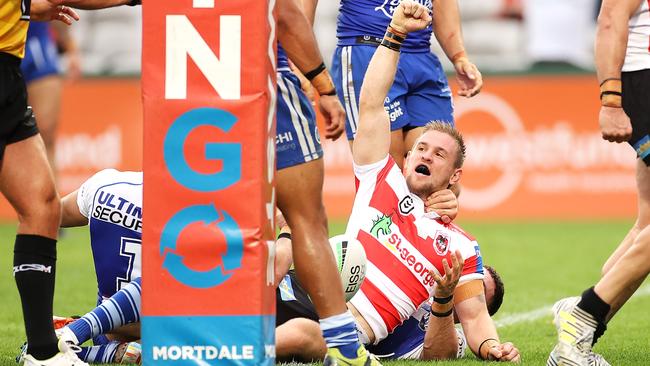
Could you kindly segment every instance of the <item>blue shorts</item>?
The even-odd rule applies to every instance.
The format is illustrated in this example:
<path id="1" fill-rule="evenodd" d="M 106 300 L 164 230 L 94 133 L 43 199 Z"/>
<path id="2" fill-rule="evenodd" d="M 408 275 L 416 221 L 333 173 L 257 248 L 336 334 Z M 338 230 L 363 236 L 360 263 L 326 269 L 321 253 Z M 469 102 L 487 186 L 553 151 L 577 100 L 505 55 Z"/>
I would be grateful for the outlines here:
<path id="1" fill-rule="evenodd" d="M 453 124 L 453 109 L 451 93 L 444 71 L 437 57 L 430 52 L 414 53 L 403 52 L 400 56 L 396 77 L 385 101 L 391 123 L 391 130 L 408 129 L 424 126 L 429 122 L 435 120 L 447 122 Z M 340 99 L 346 111 L 346 132 L 349 140 L 354 139 L 359 121 L 358 108 L 361 85 L 369 63 L 376 49 L 375 45 L 356 45 L 352 46 L 338 46 L 333 57 L 332 68 L 332 76 Z"/>
<path id="2" fill-rule="evenodd" d="M 59 58 L 56 46 L 48 32 L 44 31 L 31 31 L 35 23 L 30 24 L 30 33 L 28 30 L 28 35 L 25 46 L 25 56 L 21 63 L 21 69 L 26 83 L 28 84 L 32 81 L 46 76 L 60 73 Z"/>
<path id="3" fill-rule="evenodd" d="M 302 91 L 297 77 L 289 71 L 278 71 L 277 76 L 277 108 L 276 153 L 277 157 L 276 166 L 278 170 L 321 158 L 323 154 L 318 130 L 316 124 L 316 117 L 311 102 Z"/>

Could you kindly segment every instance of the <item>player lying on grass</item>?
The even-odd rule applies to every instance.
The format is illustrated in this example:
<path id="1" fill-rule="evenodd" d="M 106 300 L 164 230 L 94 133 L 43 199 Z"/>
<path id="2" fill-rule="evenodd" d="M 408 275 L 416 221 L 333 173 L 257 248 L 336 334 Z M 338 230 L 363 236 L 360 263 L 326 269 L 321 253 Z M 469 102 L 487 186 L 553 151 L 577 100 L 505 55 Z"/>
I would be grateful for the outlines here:
<path id="1" fill-rule="evenodd" d="M 451 125 L 433 122 L 427 126 L 406 158 L 402 172 L 389 155 L 390 141 L 390 120 L 383 103 L 394 78 L 399 57 L 400 45 L 409 32 L 423 29 L 432 20 L 426 8 L 412 1 L 402 1 L 397 7 L 382 43 L 373 56 L 363 83 L 360 100 L 360 120 L 353 146 L 353 158 L 357 191 L 346 233 L 348 237 L 357 239 L 363 244 L 368 259 L 366 278 L 358 293 L 347 304 L 355 318 L 362 342 L 375 346 L 417 311 L 418 306 L 433 296 L 431 316 L 424 343 L 440 345 L 431 358 L 454 358 L 458 349 L 457 336 L 453 323 L 452 305 L 463 327 L 470 349 L 482 359 L 505 361 L 519 361 L 519 351 L 510 343 L 501 343 L 487 309 L 484 296 L 482 260 L 476 242 L 456 227 L 443 224 L 435 213 L 425 213 L 423 201 L 434 192 L 448 188 L 460 180 L 465 149 L 462 137 Z M 461 290 L 465 299 L 454 306 L 453 294 Z M 455 290 L 454 277 L 460 285 Z"/>
<path id="2" fill-rule="evenodd" d="M 278 311 L 277 318 L 278 324 L 276 328 L 276 353 L 278 361 L 287 362 L 295 361 L 310 362 L 321 359 L 326 351 L 325 344 L 318 334 L 319 329 L 313 309 L 295 276 L 290 272 L 283 280 L 276 292 L 277 296 L 276 301 Z M 428 344 L 425 352 L 425 340 L 431 309 L 431 302 L 427 301 L 419 307 L 417 311 L 383 340 L 376 345 L 367 346 L 368 350 L 379 357 L 391 359 L 403 359 L 426 360 L 444 352 L 437 343 Z M 487 271 L 483 280 L 485 290 L 484 294 L 490 315 L 494 315 L 498 310 L 503 300 L 504 287 L 500 277 L 492 267 L 484 266 Z M 462 330 L 456 328 L 458 345 L 455 357 L 460 358 L 464 356 L 467 345 L 467 341 Z M 455 300 L 460 299 L 460 295 L 456 295 Z"/>
<path id="3" fill-rule="evenodd" d="M 80 347 L 77 354 L 83 361 L 92 362 L 111 363 L 115 362 L 132 363 L 139 361 L 140 345 L 132 341 L 139 339 L 139 326 L 133 326 L 140 321 L 141 271 L 142 194 L 142 172 L 121 172 L 110 168 L 99 172 L 86 181 L 79 189 L 62 198 L 62 219 L 61 226 L 66 227 L 89 225 L 91 246 L 98 285 L 98 307 L 78 320 L 69 324 L 57 332 L 59 337 L 75 345 L 80 345 L 92 338 L 95 345 L 91 347 Z"/>

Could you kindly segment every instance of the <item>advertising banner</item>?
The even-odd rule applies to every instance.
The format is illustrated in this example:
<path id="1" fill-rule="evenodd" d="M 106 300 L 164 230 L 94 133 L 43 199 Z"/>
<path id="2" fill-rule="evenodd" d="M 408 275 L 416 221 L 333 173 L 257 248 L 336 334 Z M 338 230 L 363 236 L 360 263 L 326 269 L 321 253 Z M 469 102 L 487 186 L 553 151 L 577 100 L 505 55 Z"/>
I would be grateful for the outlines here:
<path id="1" fill-rule="evenodd" d="M 148 365 L 265 365 L 274 363 L 274 313 L 272 224 L 274 203 L 272 190 L 274 158 L 274 107 L 274 36 L 271 32 L 272 9 L 266 1 L 246 0 L 231 2 L 216 2 L 212 0 L 165 1 L 143 2 L 143 63 L 142 86 L 144 109 L 143 320 L 142 324 L 143 363 Z"/>

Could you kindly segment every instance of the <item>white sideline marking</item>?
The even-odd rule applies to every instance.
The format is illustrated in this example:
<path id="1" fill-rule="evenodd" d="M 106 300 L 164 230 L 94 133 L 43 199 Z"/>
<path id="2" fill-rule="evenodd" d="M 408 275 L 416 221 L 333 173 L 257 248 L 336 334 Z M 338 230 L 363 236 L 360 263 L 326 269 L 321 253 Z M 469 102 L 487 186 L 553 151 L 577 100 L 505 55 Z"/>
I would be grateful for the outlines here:
<path id="1" fill-rule="evenodd" d="M 552 314 L 552 304 L 550 304 L 527 312 L 517 313 L 505 316 L 499 319 L 494 322 L 497 328 L 505 327 L 521 323 L 535 321 L 548 315 Z M 632 297 L 644 297 L 650 295 L 650 285 L 646 285 L 639 288 Z"/>

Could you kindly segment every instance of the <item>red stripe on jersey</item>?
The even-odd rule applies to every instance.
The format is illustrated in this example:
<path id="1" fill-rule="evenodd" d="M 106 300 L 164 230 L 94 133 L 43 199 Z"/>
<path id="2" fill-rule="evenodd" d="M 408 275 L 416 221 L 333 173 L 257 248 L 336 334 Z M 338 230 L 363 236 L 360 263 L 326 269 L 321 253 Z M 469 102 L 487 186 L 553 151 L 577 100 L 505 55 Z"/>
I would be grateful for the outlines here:
<path id="1" fill-rule="evenodd" d="M 432 275 L 425 273 L 419 278 L 415 276 L 405 264 L 395 257 L 391 251 L 380 243 L 371 235 L 365 232 L 359 231 L 358 240 L 363 243 L 366 251 L 367 260 L 377 268 L 408 296 L 412 303 L 416 306 L 428 298 L 430 294 L 421 282 L 427 282 L 430 286 L 434 281 Z M 400 255 L 403 255 L 404 260 L 409 257 L 407 252 L 401 252 Z M 369 300 L 373 303 L 373 298 Z M 422 268 L 421 263 L 418 267 Z"/>
<path id="2" fill-rule="evenodd" d="M 393 331 L 394 328 L 401 324 L 401 321 L 399 317 L 399 313 L 386 296 L 374 285 L 366 278 L 361 286 L 361 290 L 371 302 L 373 306 L 379 314 L 387 328 L 389 333 Z"/>
<path id="3" fill-rule="evenodd" d="M 478 256 L 475 255 L 473 256 L 465 259 L 465 260 L 461 276 L 463 276 L 471 274 L 478 273 L 478 268 L 477 268 L 479 263 Z"/>
<path id="4" fill-rule="evenodd" d="M 460 227 L 457 225 L 453 223 L 449 223 L 449 224 L 444 225 L 451 230 L 460 234 L 464 236 L 471 241 L 475 241 L 477 239 L 470 234 L 465 231 Z"/>

